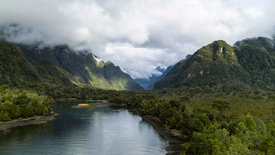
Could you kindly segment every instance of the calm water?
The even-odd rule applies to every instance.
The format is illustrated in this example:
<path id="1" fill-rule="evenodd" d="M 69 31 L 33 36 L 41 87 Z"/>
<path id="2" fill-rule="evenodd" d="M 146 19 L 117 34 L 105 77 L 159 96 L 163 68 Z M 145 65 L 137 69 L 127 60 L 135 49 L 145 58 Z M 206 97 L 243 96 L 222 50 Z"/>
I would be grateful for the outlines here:
<path id="1" fill-rule="evenodd" d="M 39 125 L 34 125 L 14 128 L 7 131 L 0 131 L 0 154 L 15 155 L 39 155 L 43 154 L 56 155 L 64 154 L 69 155 L 80 155 L 84 154 L 105 155 L 150 155 L 154 154 L 159 155 L 166 153 L 165 149 L 167 142 L 159 136 L 152 126 L 145 122 L 138 116 L 126 110 L 116 109 L 112 109 L 108 107 L 102 107 L 91 109 L 74 109 L 69 106 L 65 106 L 60 104 L 54 107 L 54 110 L 60 114 L 55 120 L 45 124 Z"/>

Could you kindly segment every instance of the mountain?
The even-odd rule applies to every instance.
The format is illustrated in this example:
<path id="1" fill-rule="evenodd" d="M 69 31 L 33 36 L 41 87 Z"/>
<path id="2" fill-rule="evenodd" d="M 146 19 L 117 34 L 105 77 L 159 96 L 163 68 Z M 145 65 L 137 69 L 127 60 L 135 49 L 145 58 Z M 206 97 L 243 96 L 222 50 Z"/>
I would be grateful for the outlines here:
<path id="1" fill-rule="evenodd" d="M 84 87 L 89 86 L 96 88 L 108 89 L 127 90 L 143 90 L 143 88 L 137 83 L 127 74 L 121 71 L 119 67 L 110 62 L 105 63 L 93 54 L 87 51 L 75 51 L 71 49 L 66 45 L 62 45 L 51 47 L 47 47 L 41 48 L 35 45 L 19 45 L 20 49 L 21 49 L 23 54 L 32 64 L 34 66 L 40 70 L 41 63 L 49 65 L 54 65 L 68 77 L 69 77 L 72 83 L 78 86 Z M 46 65 L 43 70 L 48 71 Z M 49 73 L 45 76 L 50 75 Z"/>
<path id="2" fill-rule="evenodd" d="M 16 86 L 14 85 L 26 84 L 30 84 L 33 82 L 41 82 L 41 80 L 38 74 L 35 69 L 22 54 L 18 46 L 15 45 L 7 42 L 3 41 L 0 40 L 0 84 L 6 84 Z"/>
<path id="3" fill-rule="evenodd" d="M 271 90 L 275 90 L 275 41 L 268 38 L 259 37 L 259 38 L 248 39 L 240 41 L 236 43 L 235 44 L 235 50 L 236 54 L 238 57 L 239 62 L 246 71 L 248 72 L 250 80 L 250 85 L 255 88 Z"/>
<path id="4" fill-rule="evenodd" d="M 147 80 L 147 78 L 143 79 L 145 78 L 138 78 L 134 80 L 141 85 L 141 86 L 147 90 L 148 90 L 152 89 L 154 85 L 157 81 L 163 77 L 169 72 L 172 67 L 173 66 L 169 66 L 165 69 L 166 68 L 161 68 L 159 67 L 155 68 L 156 71 L 162 73 L 159 75 L 155 74 L 151 75 Z"/>
<path id="5" fill-rule="evenodd" d="M 0 41 L 0 84 L 7 84 L 11 86 L 32 88 L 36 87 L 53 86 L 73 86 L 70 77 L 60 68 L 46 61 L 35 61 L 31 62 L 25 58 L 21 50 L 17 45 L 4 41 Z"/>
<path id="6" fill-rule="evenodd" d="M 244 40 L 236 43 L 234 47 L 232 47 L 225 42 L 220 40 L 203 47 L 194 53 L 190 58 L 182 60 L 175 65 L 167 75 L 154 85 L 154 89 L 187 87 L 188 88 L 192 87 L 207 88 L 214 90 L 241 90 L 254 89 L 275 90 L 274 61 L 273 53 L 274 51 L 274 41 L 266 38 L 265 39 L 261 38 L 251 39 Z"/>
<path id="7" fill-rule="evenodd" d="M 255 47 L 262 48 L 269 52 L 272 58 L 275 58 L 275 40 L 273 39 L 263 37 L 259 37 L 257 38 L 253 38 L 247 39 L 240 41 L 237 42 L 233 45 L 236 47 L 250 46 Z"/>
<path id="8" fill-rule="evenodd" d="M 48 61 L 44 60 L 39 60 L 41 61 L 32 61 L 32 65 L 36 70 L 41 80 L 41 83 L 46 84 L 46 85 L 55 87 L 58 86 L 64 87 L 65 86 L 74 86 L 72 79 L 68 73 L 63 70 L 59 67 L 53 64 Z"/>

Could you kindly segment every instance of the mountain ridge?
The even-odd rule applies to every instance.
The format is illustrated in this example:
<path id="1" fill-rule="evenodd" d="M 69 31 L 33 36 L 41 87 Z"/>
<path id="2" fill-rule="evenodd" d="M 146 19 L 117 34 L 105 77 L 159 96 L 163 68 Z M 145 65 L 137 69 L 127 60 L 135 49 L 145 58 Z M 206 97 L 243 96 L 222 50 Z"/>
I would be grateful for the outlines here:
<path id="1" fill-rule="evenodd" d="M 154 89 L 172 88 L 189 87 L 204 87 L 208 89 L 217 90 L 228 90 L 226 91 L 235 90 L 242 90 L 253 89 L 257 88 L 265 90 L 274 90 L 274 84 L 275 82 L 273 77 L 274 73 L 274 59 L 272 58 L 273 48 L 265 49 L 267 44 L 263 38 L 253 39 L 257 42 L 262 41 L 262 42 L 258 44 L 249 42 L 252 45 L 247 45 L 247 41 L 242 42 L 237 42 L 233 48 L 225 42 L 221 40 L 215 41 L 208 45 L 201 48 L 194 53 L 190 58 L 181 60 L 173 67 L 169 73 L 158 82 L 154 85 Z M 262 59 L 259 61 L 253 61 L 257 63 L 265 62 L 261 67 L 269 70 L 260 74 L 262 74 L 258 77 L 254 75 L 258 71 L 256 70 L 249 71 L 249 68 L 244 64 L 251 62 L 248 57 L 242 56 L 242 53 L 246 53 L 246 55 L 254 56 Z M 261 77 L 266 77 L 264 82 L 259 82 L 254 85 L 255 81 L 261 80 Z M 251 47 L 247 50 L 247 46 Z M 251 48 L 253 49 L 256 51 L 252 51 Z"/>
<path id="2" fill-rule="evenodd" d="M 80 86 L 91 86 L 96 88 L 126 90 L 124 89 L 133 90 L 142 90 L 143 88 L 136 83 L 129 75 L 121 71 L 119 67 L 114 65 L 114 64 L 109 62 L 105 63 L 102 61 L 92 53 L 87 52 L 86 50 L 80 51 L 76 51 L 71 49 L 65 45 L 61 45 L 52 47 L 48 47 L 40 48 L 36 46 L 23 45 L 19 45 L 25 57 L 32 62 L 33 61 L 42 60 L 46 60 L 52 63 L 61 68 L 70 74 L 74 84 Z"/>
<path id="3" fill-rule="evenodd" d="M 1 70 L 2 84 L 9 84 L 26 86 L 31 87 L 31 85 L 53 87 L 73 87 L 77 86 L 82 87 L 87 87 L 104 89 L 127 90 L 142 90 L 144 89 L 127 74 L 121 71 L 119 67 L 110 62 L 105 63 L 93 54 L 86 51 L 82 51 L 78 52 L 71 49 L 68 46 L 62 45 L 51 47 L 45 47 L 41 48 L 36 45 L 31 45 L 15 44 L 4 41 L 0 41 L 2 63 L 0 64 Z M 32 80 L 31 77 L 35 77 Z M 9 80 L 4 81 L 5 79 Z"/>

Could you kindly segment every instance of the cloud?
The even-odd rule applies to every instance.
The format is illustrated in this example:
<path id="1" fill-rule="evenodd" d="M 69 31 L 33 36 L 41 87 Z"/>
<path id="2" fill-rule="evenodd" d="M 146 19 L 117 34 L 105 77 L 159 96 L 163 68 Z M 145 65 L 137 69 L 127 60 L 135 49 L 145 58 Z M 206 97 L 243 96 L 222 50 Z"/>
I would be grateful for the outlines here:
<path id="1" fill-rule="evenodd" d="M 272 17 L 275 13 L 274 7 L 275 1 L 271 0 L 245 0 L 241 1 L 237 0 L 175 0 L 171 1 L 163 0 L 149 0 L 145 1 L 135 0 L 118 0 L 114 1 L 106 0 L 0 0 L 0 24 L 7 40 L 19 43 L 42 43 L 45 45 L 67 44 L 74 48 L 89 48 L 97 55 L 105 60 L 110 60 L 121 67 L 125 71 L 135 78 L 147 78 L 153 74 L 158 74 L 154 69 L 158 66 L 164 67 L 175 63 L 189 54 L 193 53 L 199 48 L 215 40 L 222 39 L 232 44 L 238 40 L 250 37 L 265 36 L 270 37 L 274 34 L 275 18 Z"/>
<path id="2" fill-rule="evenodd" d="M 159 71 L 155 70 L 156 66 L 164 67 L 169 65 L 174 62 L 175 59 L 177 59 L 177 55 L 174 53 L 168 53 L 166 50 L 168 49 L 162 49 L 146 47 L 135 47 L 130 43 L 108 43 L 105 49 L 105 53 L 107 57 L 111 57 L 113 61 L 117 62 L 117 65 L 124 66 L 126 63 L 127 67 L 127 69 L 125 66 L 124 71 L 125 71 L 131 74 L 133 77 L 138 78 L 148 77 L 152 74 L 159 74 Z M 121 53 L 121 55 L 117 55 L 117 53 Z M 123 55 L 123 57 L 120 56 Z"/>

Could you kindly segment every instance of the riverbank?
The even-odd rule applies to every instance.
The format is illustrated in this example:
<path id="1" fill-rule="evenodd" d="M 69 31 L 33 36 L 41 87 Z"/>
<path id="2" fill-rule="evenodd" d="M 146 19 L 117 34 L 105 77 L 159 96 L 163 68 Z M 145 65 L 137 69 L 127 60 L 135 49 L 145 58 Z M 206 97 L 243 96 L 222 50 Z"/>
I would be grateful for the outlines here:
<path id="1" fill-rule="evenodd" d="M 40 124 L 45 123 L 54 119 L 55 119 L 55 116 L 57 116 L 57 113 L 51 113 L 46 115 L 36 116 L 32 117 L 23 119 L 18 119 L 6 122 L 0 122 L 0 130 L 5 130 L 11 128 L 22 126 L 37 124 Z"/>
<path id="2" fill-rule="evenodd" d="M 110 104 L 110 107 L 115 108 L 123 108 L 132 111 L 134 110 L 142 119 L 152 125 L 157 131 L 161 136 L 168 140 L 169 144 L 166 148 L 167 154 L 165 155 L 177 155 L 183 152 L 184 152 L 185 148 L 182 145 L 187 141 L 184 137 L 180 132 L 176 130 L 170 129 L 168 127 L 164 126 L 158 118 L 148 115 L 144 115 L 138 111 L 139 110 L 135 107 L 124 104 Z"/>

